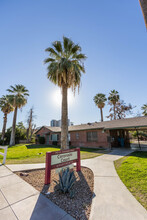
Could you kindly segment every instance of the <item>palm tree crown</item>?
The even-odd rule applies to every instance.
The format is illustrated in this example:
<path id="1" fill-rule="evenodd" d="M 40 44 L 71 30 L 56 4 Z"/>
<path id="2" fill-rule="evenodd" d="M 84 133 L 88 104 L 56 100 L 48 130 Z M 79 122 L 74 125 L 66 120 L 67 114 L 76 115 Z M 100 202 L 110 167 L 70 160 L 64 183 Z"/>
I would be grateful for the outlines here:
<path id="1" fill-rule="evenodd" d="M 29 92 L 28 94 L 29 91 L 24 87 L 26 86 L 20 85 L 16 85 L 14 86 L 10 86 L 10 89 L 7 89 L 8 92 L 12 94 L 10 95 L 8 95 L 10 103 L 12 104 L 14 108 L 18 107 L 19 108 L 23 107 L 27 102 L 27 96 L 29 96 Z"/>
<path id="2" fill-rule="evenodd" d="M 105 106 L 105 102 L 107 101 L 106 95 L 102 93 L 99 93 L 95 95 L 93 99 L 95 103 L 99 108 L 103 108 Z"/>
<path id="3" fill-rule="evenodd" d="M 144 104 L 141 108 L 142 111 L 143 109 L 143 113 L 141 113 L 145 116 L 147 116 L 147 104 Z"/>
<path id="4" fill-rule="evenodd" d="M 86 57 L 85 55 L 81 53 L 81 48 L 78 44 L 74 44 L 74 42 L 68 38 L 67 37 L 63 37 L 63 43 L 60 41 L 56 41 L 52 43 L 52 47 L 47 48 L 46 51 L 49 52 L 49 58 L 45 59 L 44 61 L 45 63 L 49 63 L 47 76 L 52 82 L 60 87 L 64 84 L 68 87 L 66 88 L 72 88 L 74 91 L 76 87 L 80 88 L 81 76 L 81 72 L 85 73 L 85 69 L 83 64 L 83 60 L 87 58 Z"/>
<path id="5" fill-rule="evenodd" d="M 5 114 L 9 114 L 12 110 L 13 112 L 13 107 L 10 103 L 9 101 L 9 97 L 6 95 L 7 96 L 2 96 L 2 98 L 0 98 L 0 105 L 1 111 Z"/>
<path id="6" fill-rule="evenodd" d="M 116 103 L 119 99 L 119 95 L 118 91 L 114 90 L 111 90 L 111 93 L 110 91 L 108 99 L 112 104 L 116 104 Z"/>

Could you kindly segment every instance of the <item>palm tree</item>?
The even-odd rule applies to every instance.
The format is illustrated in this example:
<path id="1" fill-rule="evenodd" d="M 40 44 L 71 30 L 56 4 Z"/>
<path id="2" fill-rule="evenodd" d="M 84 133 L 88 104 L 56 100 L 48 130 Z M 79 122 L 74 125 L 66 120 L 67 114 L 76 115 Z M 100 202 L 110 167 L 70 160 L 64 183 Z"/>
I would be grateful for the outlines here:
<path id="1" fill-rule="evenodd" d="M 68 105 L 67 100 L 68 92 L 68 88 L 72 88 L 72 89 L 75 93 L 75 91 L 78 86 L 78 90 L 79 89 L 81 81 L 81 72 L 85 73 L 85 70 L 83 62 L 86 58 L 86 56 L 85 55 L 81 53 L 81 48 L 77 43 L 76 45 L 73 41 L 66 37 L 63 37 L 63 42 L 59 41 L 56 41 L 52 43 L 52 47 L 48 48 L 44 51 L 49 52 L 49 56 L 44 62 L 49 64 L 47 68 L 48 71 L 47 76 L 49 80 L 60 87 L 62 91 L 62 105 L 61 122 L 62 120 L 61 129 L 61 149 L 65 149 L 68 148 Z"/>
<path id="2" fill-rule="evenodd" d="M 147 1 L 145 0 L 139 0 L 141 7 L 144 18 L 146 27 L 147 30 Z"/>
<path id="3" fill-rule="evenodd" d="M 111 90 L 109 94 L 108 100 L 109 100 L 111 104 L 112 102 L 114 114 L 114 120 L 116 120 L 116 104 L 119 100 L 119 95 L 118 91 L 114 90 Z"/>
<path id="4" fill-rule="evenodd" d="M 142 111 L 143 109 L 143 113 L 141 113 L 145 116 L 147 116 L 147 104 L 144 104 L 141 108 Z"/>
<path id="5" fill-rule="evenodd" d="M 6 96 L 2 96 L 2 98 L 0 98 L 0 106 L 1 110 L 4 114 L 4 118 L 3 123 L 2 133 L 1 140 L 4 141 L 6 127 L 7 121 L 7 115 L 11 112 L 13 111 L 13 107 L 10 103 L 7 94 Z"/>
<path id="6" fill-rule="evenodd" d="M 27 102 L 27 96 L 29 96 L 29 95 L 28 91 L 29 92 L 25 87 L 26 86 L 20 85 L 16 85 L 14 86 L 10 86 L 10 89 L 6 90 L 12 95 L 9 95 L 9 100 L 12 105 L 13 105 L 14 109 L 14 114 L 13 118 L 12 129 L 10 141 L 10 146 L 16 145 L 15 144 L 15 132 L 16 124 L 17 114 L 17 110 L 23 107 Z"/>
<path id="7" fill-rule="evenodd" d="M 103 107 L 104 109 L 105 103 L 107 100 L 106 95 L 101 93 L 99 93 L 95 95 L 93 99 L 95 103 L 98 107 L 99 109 L 100 107 L 101 119 L 101 123 L 103 120 L 103 109 L 102 111 Z"/>

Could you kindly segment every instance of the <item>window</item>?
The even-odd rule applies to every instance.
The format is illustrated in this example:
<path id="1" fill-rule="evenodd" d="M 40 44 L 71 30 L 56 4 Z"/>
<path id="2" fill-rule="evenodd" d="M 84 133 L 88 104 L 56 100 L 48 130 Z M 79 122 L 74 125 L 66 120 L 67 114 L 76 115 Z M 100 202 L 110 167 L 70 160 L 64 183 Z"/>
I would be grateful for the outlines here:
<path id="1" fill-rule="evenodd" d="M 70 141 L 70 133 L 68 133 L 68 141 Z"/>
<path id="2" fill-rule="evenodd" d="M 98 132 L 87 132 L 87 140 L 88 142 L 97 141 L 98 140 L 97 133 Z"/>
<path id="3" fill-rule="evenodd" d="M 52 134 L 51 137 L 51 141 L 57 141 L 57 134 Z"/>
<path id="4" fill-rule="evenodd" d="M 78 141 L 79 137 L 79 133 L 76 133 L 76 138 Z"/>

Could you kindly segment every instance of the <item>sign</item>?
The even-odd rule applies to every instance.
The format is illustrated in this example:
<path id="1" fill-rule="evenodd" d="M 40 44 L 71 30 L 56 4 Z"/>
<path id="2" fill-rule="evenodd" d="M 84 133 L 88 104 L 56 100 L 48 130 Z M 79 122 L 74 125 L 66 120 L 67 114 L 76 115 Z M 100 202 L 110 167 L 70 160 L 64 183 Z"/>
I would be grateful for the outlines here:
<path id="1" fill-rule="evenodd" d="M 70 165 L 65 166 L 61 168 L 57 168 L 56 171 L 56 173 L 60 173 L 61 171 L 67 169 L 67 168 L 72 169 L 74 168 L 74 164 L 70 164 Z"/>
<path id="2" fill-rule="evenodd" d="M 46 160 L 45 177 L 45 184 L 50 184 L 51 178 L 51 169 L 59 168 L 63 167 L 68 166 L 68 165 L 76 162 L 77 166 L 76 165 L 76 170 L 79 171 L 81 170 L 80 157 L 80 149 L 78 148 L 74 149 L 66 150 L 51 152 L 46 152 Z"/>

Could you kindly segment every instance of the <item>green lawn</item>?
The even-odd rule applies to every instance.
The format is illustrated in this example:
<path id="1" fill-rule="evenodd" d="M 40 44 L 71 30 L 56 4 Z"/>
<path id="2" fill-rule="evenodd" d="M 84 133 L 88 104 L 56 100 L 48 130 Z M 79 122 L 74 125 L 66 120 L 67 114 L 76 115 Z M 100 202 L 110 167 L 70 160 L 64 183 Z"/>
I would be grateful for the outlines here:
<path id="1" fill-rule="evenodd" d="M 137 151 L 128 156 L 124 157 L 116 161 L 115 162 L 115 167 L 119 176 L 123 182 L 130 191 L 143 206 L 147 209 L 147 152 L 141 152 Z"/>
<path id="2" fill-rule="evenodd" d="M 44 145 L 39 145 L 19 144 L 8 148 L 7 155 L 6 164 L 13 164 L 32 163 L 41 163 L 45 162 L 45 158 L 46 152 L 57 151 L 61 149 L 59 147 Z M 81 159 L 85 159 L 92 158 L 98 156 L 99 156 L 103 153 L 99 153 L 98 150 L 89 148 L 84 148 L 82 149 L 81 150 Z M 2 162 L 2 157 L 0 154 L 0 162 Z"/>

